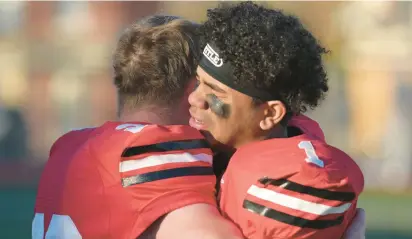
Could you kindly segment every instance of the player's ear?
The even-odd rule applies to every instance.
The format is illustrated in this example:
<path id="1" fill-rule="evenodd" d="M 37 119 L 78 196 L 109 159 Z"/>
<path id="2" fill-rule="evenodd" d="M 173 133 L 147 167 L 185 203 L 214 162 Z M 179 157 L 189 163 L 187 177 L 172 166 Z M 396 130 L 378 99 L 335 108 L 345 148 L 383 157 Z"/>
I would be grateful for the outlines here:
<path id="1" fill-rule="evenodd" d="M 270 101 L 266 102 L 265 108 L 264 111 L 264 119 L 260 121 L 260 128 L 263 130 L 269 130 L 276 126 L 282 120 L 286 113 L 286 108 L 284 104 L 280 101 L 275 100 L 277 101 Z"/>

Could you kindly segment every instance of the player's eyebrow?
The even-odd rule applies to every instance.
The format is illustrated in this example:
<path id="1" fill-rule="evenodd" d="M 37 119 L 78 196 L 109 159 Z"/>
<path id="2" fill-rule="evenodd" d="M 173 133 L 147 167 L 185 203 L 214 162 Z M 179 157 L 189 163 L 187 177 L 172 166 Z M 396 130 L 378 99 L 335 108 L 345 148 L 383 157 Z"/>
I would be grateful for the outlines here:
<path id="1" fill-rule="evenodd" d="M 225 93 L 227 92 L 218 86 L 212 83 L 205 81 L 204 78 L 200 77 L 196 72 L 196 76 L 199 80 L 199 78 L 202 78 L 202 82 L 209 87 L 214 90 L 220 93 Z"/>

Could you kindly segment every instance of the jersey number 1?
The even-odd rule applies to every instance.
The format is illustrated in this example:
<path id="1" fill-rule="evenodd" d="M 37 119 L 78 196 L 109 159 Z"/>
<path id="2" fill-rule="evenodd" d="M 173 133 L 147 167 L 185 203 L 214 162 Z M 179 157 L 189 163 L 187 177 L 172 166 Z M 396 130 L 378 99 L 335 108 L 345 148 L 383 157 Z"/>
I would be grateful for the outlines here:
<path id="1" fill-rule="evenodd" d="M 44 213 L 36 213 L 32 223 L 32 239 L 44 239 L 42 238 L 49 239 L 55 238 L 64 239 L 83 239 L 79 232 L 74 223 L 70 217 L 66 215 L 59 215 L 53 214 L 44 238 Z"/>
<path id="2" fill-rule="evenodd" d="M 318 157 L 314 148 L 311 142 L 309 141 L 301 141 L 298 145 L 299 148 L 304 150 L 306 154 L 307 157 L 305 159 L 306 162 L 315 164 L 316 165 L 323 168 L 324 166 L 324 162 Z"/>

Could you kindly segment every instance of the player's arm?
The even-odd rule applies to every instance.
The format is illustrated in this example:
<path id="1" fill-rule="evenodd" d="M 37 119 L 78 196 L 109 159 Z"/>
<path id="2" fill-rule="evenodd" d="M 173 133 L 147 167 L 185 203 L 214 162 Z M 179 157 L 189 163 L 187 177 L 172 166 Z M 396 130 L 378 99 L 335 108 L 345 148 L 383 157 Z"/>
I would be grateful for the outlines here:
<path id="1" fill-rule="evenodd" d="M 343 238 L 344 239 L 365 239 L 366 237 L 366 215 L 365 211 L 361 208 L 358 208 L 356 214 L 356 215 L 348 229 L 347 229 Z"/>
<path id="2" fill-rule="evenodd" d="M 139 239 L 168 239 L 172 238 L 189 239 L 195 238 L 202 239 L 242 239 L 243 237 L 239 229 L 231 222 L 222 217 L 216 207 L 205 204 L 196 204 L 188 206 L 176 210 L 166 215 L 151 226 Z"/>

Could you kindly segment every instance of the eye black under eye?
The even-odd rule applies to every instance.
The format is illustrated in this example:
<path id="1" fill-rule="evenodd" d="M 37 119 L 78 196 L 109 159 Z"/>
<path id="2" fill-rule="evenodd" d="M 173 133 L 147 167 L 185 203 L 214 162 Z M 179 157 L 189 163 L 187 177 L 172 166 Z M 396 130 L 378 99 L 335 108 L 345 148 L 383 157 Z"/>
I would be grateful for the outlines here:
<path id="1" fill-rule="evenodd" d="M 216 95 L 212 94 L 208 94 L 207 97 L 207 101 L 211 110 L 217 115 L 220 117 L 225 118 L 227 118 L 228 117 L 230 112 L 230 106 L 220 100 Z"/>

